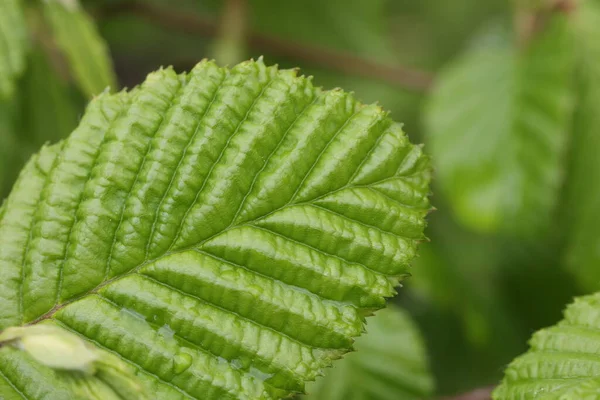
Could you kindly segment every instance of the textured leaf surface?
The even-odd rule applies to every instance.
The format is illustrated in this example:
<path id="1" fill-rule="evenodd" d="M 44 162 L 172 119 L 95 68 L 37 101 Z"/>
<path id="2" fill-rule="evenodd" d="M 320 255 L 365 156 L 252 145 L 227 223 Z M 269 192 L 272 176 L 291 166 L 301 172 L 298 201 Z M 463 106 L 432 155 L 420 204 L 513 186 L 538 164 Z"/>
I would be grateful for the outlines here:
<path id="1" fill-rule="evenodd" d="M 52 29 L 55 41 L 65 55 L 77 83 L 85 94 L 90 97 L 99 94 L 108 87 L 114 90 L 117 86 L 109 53 L 105 43 L 99 34 L 93 22 L 89 16 L 79 5 L 78 0 L 44 0 L 44 13 Z"/>
<path id="2" fill-rule="evenodd" d="M 596 399 L 600 393 L 600 293 L 576 299 L 574 303 L 567 307 L 564 320 L 554 326 L 537 332 L 530 342 L 531 349 L 524 355 L 516 359 L 506 370 L 504 380 L 494 393 L 494 399 L 547 400 Z"/>
<path id="3" fill-rule="evenodd" d="M 572 100 L 570 95 L 571 43 L 565 21 L 557 19 L 550 25 L 545 33 L 522 54 L 510 49 L 485 48 L 472 51 L 454 64 L 440 77 L 426 115 L 426 121 L 440 184 L 460 220 L 469 227 L 482 231 L 537 231 L 547 223 L 554 207 L 561 181 L 561 171 Z"/>
<path id="4" fill-rule="evenodd" d="M 378 106 L 364 106 L 342 91 L 323 92 L 292 71 L 281 71 L 258 62 L 246 62 L 229 71 L 204 61 L 187 75 L 176 75 L 170 68 L 151 74 L 142 86 L 129 92 L 98 96 L 89 106 L 79 127 L 62 143 L 44 148 L 25 168 L 7 202 L 0 224 L 0 329 L 50 318 L 138 368 L 138 376 L 157 398 L 240 399 L 273 399 L 297 390 L 352 347 L 353 338 L 361 333 L 365 314 L 381 307 L 407 269 L 423 233 L 428 205 L 429 164 L 420 147 L 411 145 L 402 131 Z M 0 362 L 0 369 L 17 388 L 26 384 Z"/>
<path id="5" fill-rule="evenodd" d="M 27 44 L 27 34 L 25 21 L 22 8 L 22 0 L 3 0 L 0 4 L 0 99 L 10 97 L 13 93 L 15 89 L 15 81 L 24 72 Z"/>
<path id="6" fill-rule="evenodd" d="M 600 115 L 597 110 L 600 103 L 600 66 L 597 62 L 600 58 L 600 4 L 592 1 L 583 2 L 576 15 L 577 39 L 580 65 L 578 86 L 580 95 L 575 116 L 572 144 L 571 167 L 568 182 L 568 203 L 565 208 L 567 217 L 568 250 L 568 262 L 570 269 L 574 272 L 583 288 L 591 292 L 600 289 L 600 272 L 598 268 L 600 264 L 600 187 L 600 159 L 597 154 L 600 147 Z"/>
<path id="7" fill-rule="evenodd" d="M 327 370 L 324 377 L 307 387 L 308 399 L 323 400 L 414 400 L 419 400 L 430 397 L 433 391 L 433 381 L 430 375 L 424 346 L 420 333 L 408 314 L 398 307 L 391 306 L 369 319 L 367 326 L 367 335 L 358 339 L 355 346 L 357 352 L 349 355 L 335 364 L 331 370 Z"/>

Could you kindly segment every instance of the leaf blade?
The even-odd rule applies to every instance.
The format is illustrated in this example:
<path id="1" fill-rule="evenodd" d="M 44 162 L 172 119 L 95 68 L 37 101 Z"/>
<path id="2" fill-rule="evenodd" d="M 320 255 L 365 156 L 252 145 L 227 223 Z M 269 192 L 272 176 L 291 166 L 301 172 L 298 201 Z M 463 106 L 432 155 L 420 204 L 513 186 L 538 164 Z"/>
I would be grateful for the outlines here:
<path id="1" fill-rule="evenodd" d="M 309 79 L 265 65 L 260 61 L 243 63 L 229 71 L 205 60 L 188 74 L 177 75 L 169 68 L 151 74 L 143 85 L 130 92 L 100 96 L 91 103 L 78 129 L 59 147 L 50 147 L 55 157 L 47 163 L 48 178 L 35 189 L 39 202 L 27 203 L 28 226 L 0 225 L 9 234 L 17 228 L 21 254 L 4 254 L 2 272 L 11 285 L 0 295 L 22 299 L 24 305 L 3 318 L 1 328 L 50 319 L 132 364 L 151 393 L 160 392 L 167 398 L 272 399 L 303 390 L 304 383 L 351 348 L 353 339 L 361 333 L 365 314 L 382 306 L 405 271 L 423 234 L 430 171 L 427 158 L 378 107 L 364 106 L 342 91 L 324 92 L 313 87 Z M 391 200 L 376 190 L 357 200 L 355 186 L 367 189 L 383 182 L 393 199 L 401 226 L 384 221 L 380 202 Z M 21 197 L 32 195 L 16 190 L 9 199 L 4 217 L 17 219 Z"/>

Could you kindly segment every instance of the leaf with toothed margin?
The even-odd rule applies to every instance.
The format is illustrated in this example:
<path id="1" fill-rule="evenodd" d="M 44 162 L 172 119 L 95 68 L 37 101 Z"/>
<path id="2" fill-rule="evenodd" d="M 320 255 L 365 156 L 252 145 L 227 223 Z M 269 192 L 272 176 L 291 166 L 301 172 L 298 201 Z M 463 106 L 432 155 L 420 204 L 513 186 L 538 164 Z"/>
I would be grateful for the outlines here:
<path id="1" fill-rule="evenodd" d="M 503 382 L 494 392 L 494 399 L 499 400 L 509 399 L 564 400 L 594 400 L 600 396 L 600 293 L 578 298 L 566 309 L 564 319 L 555 326 L 541 330 L 534 334 L 530 342 L 530 350 L 513 361 L 506 370 Z"/>
<path id="2" fill-rule="evenodd" d="M 333 361 L 352 349 L 353 341 L 364 330 L 364 317 L 384 305 L 407 270 L 424 231 L 430 169 L 421 147 L 410 144 L 400 127 L 379 106 L 364 106 L 342 90 L 322 91 L 294 71 L 267 67 L 261 60 L 242 63 L 229 71 L 205 60 L 188 73 L 178 75 L 171 69 L 156 71 L 133 91 L 101 95 L 91 102 L 80 124 L 65 141 L 42 149 L 25 167 L 7 201 L 0 223 L 0 329 L 50 320 L 133 366 L 147 391 L 162 399 L 276 399 L 299 391 Z M 16 388 L 33 400 L 37 398 L 36 386 L 0 361 L 0 388 Z M 24 364 L 19 369 L 38 368 Z"/>

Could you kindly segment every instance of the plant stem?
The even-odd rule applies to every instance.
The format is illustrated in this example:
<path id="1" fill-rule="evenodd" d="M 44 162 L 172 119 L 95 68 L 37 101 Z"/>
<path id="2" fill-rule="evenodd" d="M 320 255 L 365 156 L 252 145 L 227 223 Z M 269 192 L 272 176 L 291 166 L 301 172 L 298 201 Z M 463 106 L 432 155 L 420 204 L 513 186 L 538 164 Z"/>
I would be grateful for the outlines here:
<path id="1" fill-rule="evenodd" d="M 456 396 L 445 397 L 438 400 L 490 400 L 492 391 L 495 388 L 491 386 L 489 387 L 477 389 L 468 393 L 463 394 Z"/>
<path id="2" fill-rule="evenodd" d="M 248 5 L 247 0 L 225 0 L 221 20 L 218 29 L 217 38 L 215 41 L 213 51 L 214 58 L 224 65 L 234 65 L 241 61 L 245 58 L 245 51 L 248 20 L 247 16 L 248 12 Z"/>
<path id="3" fill-rule="evenodd" d="M 543 30 L 552 14 L 559 13 L 567 14 L 571 12 L 576 8 L 578 0 L 539 0 L 535 1 L 529 0 L 514 0 L 514 13 L 513 18 L 517 44 L 520 49 L 525 49 L 534 38 Z"/>

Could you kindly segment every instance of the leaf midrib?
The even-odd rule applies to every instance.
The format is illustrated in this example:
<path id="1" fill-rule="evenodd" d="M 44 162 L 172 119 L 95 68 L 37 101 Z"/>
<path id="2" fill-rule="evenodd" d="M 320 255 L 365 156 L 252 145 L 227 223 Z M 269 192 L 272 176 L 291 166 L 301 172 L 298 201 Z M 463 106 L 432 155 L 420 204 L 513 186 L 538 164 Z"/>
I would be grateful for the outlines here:
<path id="1" fill-rule="evenodd" d="M 137 274 L 144 267 L 160 260 L 160 259 L 199 248 L 209 241 L 232 230 L 246 226 L 259 229 L 265 229 L 255 225 L 255 223 L 274 214 L 289 208 L 306 205 L 314 205 L 313 203 L 321 199 L 349 188 L 371 188 L 371 186 L 392 179 L 397 179 L 400 177 L 392 176 L 368 184 L 360 185 L 352 185 L 351 182 L 338 189 L 324 194 L 310 200 L 296 203 L 288 203 L 265 214 L 240 224 L 233 224 L 209 237 L 199 242 L 174 250 L 170 250 L 152 259 L 146 260 L 125 273 L 102 282 L 95 287 L 73 298 L 56 305 L 50 310 L 41 316 L 32 321 L 22 324 L 26 326 L 34 325 L 44 320 L 53 318 L 54 314 L 72 303 L 91 295 L 96 294 L 103 288 L 126 277 Z M 363 264 L 357 263 L 375 274 L 383 275 L 381 272 L 375 271 Z M 351 261 L 340 259 L 346 262 Z M 326 209 L 319 206 L 320 209 Z M 351 263 L 357 264 L 355 261 Z"/>

